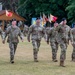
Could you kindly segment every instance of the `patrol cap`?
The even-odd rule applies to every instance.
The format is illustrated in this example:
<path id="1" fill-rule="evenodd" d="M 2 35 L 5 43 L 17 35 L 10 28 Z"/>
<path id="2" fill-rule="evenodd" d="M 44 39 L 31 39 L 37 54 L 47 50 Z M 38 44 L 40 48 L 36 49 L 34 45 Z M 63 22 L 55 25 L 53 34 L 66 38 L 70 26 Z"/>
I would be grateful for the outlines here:
<path id="1" fill-rule="evenodd" d="M 66 18 L 62 18 L 62 21 L 66 20 Z"/>
<path id="2" fill-rule="evenodd" d="M 14 18 L 10 21 L 16 21 L 16 19 Z"/>
<path id="3" fill-rule="evenodd" d="M 41 17 L 37 17 L 36 20 L 39 20 L 40 18 Z"/>

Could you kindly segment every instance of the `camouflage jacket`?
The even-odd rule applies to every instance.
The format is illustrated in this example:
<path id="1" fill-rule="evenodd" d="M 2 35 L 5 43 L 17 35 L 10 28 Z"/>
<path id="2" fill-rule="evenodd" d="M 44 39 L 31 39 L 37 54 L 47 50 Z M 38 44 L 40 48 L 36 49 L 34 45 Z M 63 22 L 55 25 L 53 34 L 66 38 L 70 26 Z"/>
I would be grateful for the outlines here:
<path id="1" fill-rule="evenodd" d="M 31 39 L 34 40 L 41 40 L 42 38 L 43 36 L 44 38 L 45 31 L 44 27 L 43 27 L 39 25 L 40 26 L 36 25 L 31 25 L 29 29 L 28 35 L 28 39 L 30 39 L 30 35 L 31 35 Z"/>
<path id="2" fill-rule="evenodd" d="M 57 28 L 56 26 L 56 31 L 58 32 L 58 36 L 59 40 L 58 39 L 59 42 L 63 41 L 68 43 L 68 42 L 70 38 L 70 30 L 71 28 L 67 25 L 65 25 L 59 24 Z"/>
<path id="3" fill-rule="evenodd" d="M 24 39 L 23 34 L 21 32 L 20 28 L 16 26 L 14 29 L 12 26 L 9 26 L 6 30 L 5 34 L 5 38 L 8 36 L 7 42 L 9 42 L 7 43 L 11 42 L 15 43 L 13 42 L 18 43 L 19 43 L 18 35 L 21 39 Z M 5 40 L 5 39 L 4 38 L 4 40 Z"/>
<path id="4" fill-rule="evenodd" d="M 47 37 L 47 41 L 51 40 L 49 41 L 52 42 L 57 42 L 58 37 L 58 33 L 55 29 L 55 27 L 49 28 L 51 27 L 47 27 L 46 30 Z"/>

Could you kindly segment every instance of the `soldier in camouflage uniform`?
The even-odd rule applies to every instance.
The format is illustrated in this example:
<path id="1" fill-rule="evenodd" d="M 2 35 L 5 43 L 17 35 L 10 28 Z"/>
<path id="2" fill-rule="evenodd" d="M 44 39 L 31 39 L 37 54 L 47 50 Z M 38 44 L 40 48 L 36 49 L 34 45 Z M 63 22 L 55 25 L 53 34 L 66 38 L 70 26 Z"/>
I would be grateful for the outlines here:
<path id="1" fill-rule="evenodd" d="M 24 25 L 23 33 L 25 37 L 26 35 L 27 37 L 29 28 L 27 25 Z"/>
<path id="2" fill-rule="evenodd" d="M 37 18 L 36 20 L 36 24 L 35 25 L 31 25 L 29 29 L 28 36 L 27 38 L 30 43 L 30 35 L 32 35 L 32 39 L 31 37 L 33 48 L 33 52 L 34 58 L 34 62 L 38 62 L 37 57 L 40 45 L 41 40 L 45 33 L 45 32 L 44 28 L 40 25 L 40 18 Z"/>
<path id="3" fill-rule="evenodd" d="M 5 42 L 5 40 L 8 35 L 7 43 L 8 42 L 9 43 L 10 53 L 10 62 L 13 63 L 14 63 L 14 57 L 17 47 L 17 46 L 19 42 L 18 35 L 20 37 L 23 42 L 23 36 L 19 27 L 16 26 L 16 19 L 12 19 L 12 25 L 7 28 L 5 34 L 6 35 L 4 39 L 4 44 Z"/>
<path id="4" fill-rule="evenodd" d="M 75 26 L 74 24 L 74 28 L 71 29 L 70 34 L 71 39 L 71 43 L 73 47 L 72 57 L 72 61 L 74 61 L 75 63 Z"/>
<path id="5" fill-rule="evenodd" d="M 56 22 L 54 23 L 54 27 L 51 28 L 49 27 L 46 28 L 47 38 L 47 43 L 48 45 L 50 40 L 50 44 L 52 49 L 52 60 L 55 62 L 57 62 L 57 56 L 58 44 L 57 40 L 58 36 L 57 38 L 58 34 L 57 31 L 55 29 L 58 25 L 58 23 Z"/>
<path id="6" fill-rule="evenodd" d="M 62 21 L 62 23 L 57 26 L 59 27 L 56 27 L 56 31 L 58 31 L 58 41 L 60 45 L 61 50 L 60 61 L 60 66 L 64 67 L 64 62 L 66 58 L 66 54 L 67 46 L 69 43 L 69 39 L 70 31 L 70 27 L 67 25 L 66 24 L 67 22 L 65 18 L 63 18 Z"/>

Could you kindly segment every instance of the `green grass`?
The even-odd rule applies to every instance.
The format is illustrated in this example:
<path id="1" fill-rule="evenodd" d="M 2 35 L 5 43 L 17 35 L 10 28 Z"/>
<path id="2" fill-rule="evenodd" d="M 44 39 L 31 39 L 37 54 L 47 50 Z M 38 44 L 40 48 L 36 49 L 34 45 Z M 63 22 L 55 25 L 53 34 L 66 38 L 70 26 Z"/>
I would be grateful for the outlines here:
<path id="1" fill-rule="evenodd" d="M 56 62 L 52 62 L 51 55 L 51 47 L 49 45 L 48 46 L 44 40 L 41 41 L 41 45 L 40 50 L 38 56 L 38 58 L 39 62 L 37 63 L 36 64 L 33 60 L 33 55 L 32 44 L 27 42 L 26 37 L 25 40 L 22 44 L 21 40 L 20 43 L 19 42 L 15 57 L 15 62 L 16 63 L 12 64 L 8 61 L 10 61 L 9 57 L 10 58 L 9 54 L 10 50 L 9 51 L 9 46 L 6 42 L 6 44 L 2 44 L 1 42 L 1 38 L 0 41 L 0 75 L 75 75 L 75 62 L 72 62 L 71 59 L 72 47 L 73 46 L 69 45 L 67 51 L 65 65 L 66 65 L 65 69 L 64 67 L 61 67 L 59 66 L 60 52 L 61 51 L 59 47 L 58 54 L 58 62 L 54 63 Z"/>

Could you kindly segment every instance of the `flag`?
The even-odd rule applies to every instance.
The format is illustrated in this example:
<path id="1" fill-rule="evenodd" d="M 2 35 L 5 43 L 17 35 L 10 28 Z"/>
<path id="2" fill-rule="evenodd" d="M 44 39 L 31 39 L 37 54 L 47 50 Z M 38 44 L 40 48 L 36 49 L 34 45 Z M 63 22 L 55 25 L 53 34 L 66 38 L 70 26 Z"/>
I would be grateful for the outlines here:
<path id="1" fill-rule="evenodd" d="M 6 16 L 8 17 L 12 17 L 13 13 L 6 10 Z"/>
<path id="2" fill-rule="evenodd" d="M 57 19 L 57 17 L 50 14 L 49 22 L 50 21 L 51 22 L 55 22 Z"/>
<path id="3" fill-rule="evenodd" d="M 40 22 L 41 20 L 40 25 L 44 26 L 43 25 L 43 19 L 40 12 Z"/>
<path id="4" fill-rule="evenodd" d="M 46 16 L 43 12 L 43 25 L 47 24 L 46 23 Z"/>
<path id="5" fill-rule="evenodd" d="M 32 25 L 36 24 L 36 18 L 32 18 L 32 22 L 31 23 Z"/>

